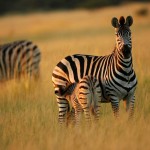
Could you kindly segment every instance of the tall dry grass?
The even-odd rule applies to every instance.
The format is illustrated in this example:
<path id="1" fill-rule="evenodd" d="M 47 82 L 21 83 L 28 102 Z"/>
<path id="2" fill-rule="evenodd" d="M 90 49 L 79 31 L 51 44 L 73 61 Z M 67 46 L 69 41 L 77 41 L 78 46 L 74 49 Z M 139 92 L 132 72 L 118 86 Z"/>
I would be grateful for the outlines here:
<path id="1" fill-rule="evenodd" d="M 41 71 L 41 75 L 40 80 L 35 83 L 34 81 L 21 81 L 9 81 L 5 83 L 0 83 L 0 149 L 4 150 L 8 149 L 13 150 L 30 149 L 34 150 L 63 149 L 80 149 L 99 149 L 124 150 L 128 149 L 135 150 L 142 149 L 146 150 L 150 149 L 149 143 L 150 141 L 150 103 L 149 99 L 150 93 L 150 73 L 149 62 L 150 56 L 149 51 L 150 19 L 150 15 L 143 17 L 136 15 L 136 11 L 143 7 L 147 7 L 150 11 L 150 4 L 148 3 L 144 4 L 136 3 L 137 4 L 125 5 L 118 7 L 112 7 L 89 11 L 85 10 L 66 11 L 46 13 L 40 13 L 25 15 L 11 15 L 0 17 L 0 43 L 3 43 L 19 39 L 28 39 L 34 41 L 40 47 L 42 52 Z M 134 67 L 137 74 L 138 82 L 138 86 L 136 92 L 135 117 L 133 121 L 129 122 L 127 119 L 127 115 L 124 109 L 122 102 L 120 104 L 120 120 L 116 121 L 113 116 L 110 104 L 102 104 L 101 111 L 101 117 L 99 122 L 89 127 L 82 125 L 78 130 L 71 127 L 67 128 L 61 128 L 57 123 L 58 110 L 52 85 L 51 78 L 52 71 L 55 65 L 64 57 L 71 54 L 78 53 L 97 55 L 104 55 L 112 52 L 115 42 L 114 30 L 110 22 L 113 16 L 119 17 L 121 15 L 132 15 L 134 19 L 134 23 L 132 27 L 133 51 L 133 55 Z"/>

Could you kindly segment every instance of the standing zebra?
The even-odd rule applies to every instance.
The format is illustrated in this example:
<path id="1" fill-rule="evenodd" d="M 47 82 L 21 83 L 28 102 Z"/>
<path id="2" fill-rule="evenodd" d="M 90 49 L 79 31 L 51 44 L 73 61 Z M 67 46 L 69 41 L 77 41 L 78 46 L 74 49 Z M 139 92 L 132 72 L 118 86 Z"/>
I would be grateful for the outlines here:
<path id="1" fill-rule="evenodd" d="M 15 41 L 15 42 L 2 45 L 0 45 L 0 81 L 7 80 L 7 79 L 20 78 L 21 76 L 37 77 L 39 76 L 39 65 L 41 57 L 41 54 L 39 48 L 34 44 L 30 41 L 25 41 L 25 40 L 23 41 Z"/>
<path id="2" fill-rule="evenodd" d="M 71 102 L 72 106 L 75 111 L 75 118 L 76 124 L 78 124 L 80 119 L 80 114 L 83 110 L 85 117 L 85 119 L 89 122 L 91 119 L 90 115 L 91 117 L 90 110 L 91 110 L 94 115 L 95 119 L 98 120 L 100 115 L 100 110 L 101 94 L 101 90 L 99 82 L 96 78 L 88 76 L 84 76 L 79 82 L 80 83 L 74 83 L 70 85 L 65 93 L 66 97 L 67 100 Z"/>
<path id="3" fill-rule="evenodd" d="M 111 102 L 111 103 L 115 118 L 119 116 L 119 102 L 122 98 L 125 102 L 127 112 L 129 109 L 129 119 L 132 115 L 133 117 L 135 96 L 134 95 L 137 83 L 136 75 L 133 69 L 132 56 L 132 51 L 131 32 L 130 27 L 133 22 L 132 16 L 128 16 L 125 22 L 125 17 L 121 16 L 118 23 L 118 18 L 112 18 L 112 26 L 115 28 L 116 42 L 115 48 L 111 54 L 106 56 L 96 56 L 76 54 L 77 55 L 68 56 L 60 61 L 53 70 L 52 79 L 59 108 L 59 122 L 61 123 L 65 121 L 65 117 L 67 112 L 69 108 L 69 104 L 67 100 L 64 96 L 66 90 L 69 85 L 75 82 L 79 82 L 80 79 L 86 75 L 96 77 L 100 84 L 102 92 L 102 98 L 101 102 Z"/>

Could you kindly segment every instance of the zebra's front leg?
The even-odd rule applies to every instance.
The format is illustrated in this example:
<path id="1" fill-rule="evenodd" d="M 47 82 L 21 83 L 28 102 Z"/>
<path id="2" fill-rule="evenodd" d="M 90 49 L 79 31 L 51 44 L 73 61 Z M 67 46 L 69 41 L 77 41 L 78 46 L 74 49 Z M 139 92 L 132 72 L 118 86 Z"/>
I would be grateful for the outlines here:
<path id="1" fill-rule="evenodd" d="M 126 110 L 129 114 L 129 119 L 132 119 L 134 115 L 134 105 L 135 99 L 135 95 L 133 95 L 131 96 L 126 98 L 124 101 L 126 109 Z"/>
<path id="2" fill-rule="evenodd" d="M 111 98 L 111 104 L 112 108 L 115 118 L 117 118 L 118 120 L 119 116 L 119 99 L 117 98 Z"/>
<path id="3" fill-rule="evenodd" d="M 57 99 L 57 103 L 59 108 L 59 113 L 58 120 L 60 124 L 64 123 L 65 121 L 66 115 L 69 110 L 69 103 L 65 97 L 59 97 L 58 95 Z"/>

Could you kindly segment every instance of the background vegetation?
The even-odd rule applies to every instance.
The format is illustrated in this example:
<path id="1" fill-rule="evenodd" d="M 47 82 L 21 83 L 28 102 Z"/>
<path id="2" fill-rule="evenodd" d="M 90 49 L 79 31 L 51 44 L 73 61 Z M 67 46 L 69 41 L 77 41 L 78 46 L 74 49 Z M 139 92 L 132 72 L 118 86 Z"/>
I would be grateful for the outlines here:
<path id="1" fill-rule="evenodd" d="M 95 8 L 112 5 L 118 5 L 122 3 L 128 2 L 143 1 L 147 2 L 150 0 L 12 0 L 1 0 L 0 2 L 0 6 L 2 6 L 0 10 L 0 14 L 10 13 L 15 12 L 20 12 L 37 11 L 37 10 L 39 11 L 64 9 L 81 8 Z"/>
<path id="2" fill-rule="evenodd" d="M 150 61 L 149 48 L 150 22 L 150 16 L 149 12 L 150 8 L 150 3 L 143 4 L 141 3 L 134 3 L 134 4 L 109 7 L 95 10 L 79 10 L 61 11 L 46 13 L 37 13 L 17 15 L 8 15 L 0 17 L 0 44 L 21 39 L 26 39 L 31 40 L 39 46 L 42 52 L 41 71 L 41 76 L 39 82 L 29 81 L 9 81 L 4 83 L 0 83 L 0 150 L 46 150 L 61 149 L 66 150 L 70 149 L 87 150 L 91 149 L 98 150 L 98 149 L 125 150 L 129 149 L 134 150 L 149 150 L 150 136 L 150 103 L 149 99 L 150 95 L 150 76 L 149 59 Z M 64 57 L 70 54 L 79 53 L 97 55 L 105 55 L 111 53 L 115 44 L 115 37 L 114 30 L 110 23 L 113 16 L 119 17 L 121 15 L 132 15 L 134 19 L 134 23 L 131 28 L 132 32 L 133 48 L 133 61 L 138 80 L 138 86 L 136 92 L 135 119 L 131 122 L 127 122 L 127 115 L 123 106 L 122 102 L 120 102 L 120 117 L 119 121 L 116 121 L 113 116 L 110 104 L 102 104 L 100 121 L 95 126 L 94 124 L 88 128 L 83 125 L 77 130 L 71 127 L 65 128 L 60 128 L 57 122 L 58 109 L 51 80 L 52 71 L 55 65 Z M 147 11 L 146 15 L 142 16 L 137 13 L 145 8 Z"/>

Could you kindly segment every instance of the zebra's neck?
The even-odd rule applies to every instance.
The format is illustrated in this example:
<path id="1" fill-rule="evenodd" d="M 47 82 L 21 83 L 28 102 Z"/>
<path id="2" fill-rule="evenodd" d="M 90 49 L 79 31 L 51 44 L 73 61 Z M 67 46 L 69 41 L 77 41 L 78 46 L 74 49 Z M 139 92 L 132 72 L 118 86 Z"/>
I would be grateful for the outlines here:
<path id="1" fill-rule="evenodd" d="M 116 65 L 118 69 L 118 70 L 122 70 L 127 73 L 127 74 L 131 72 L 133 67 L 132 62 L 132 55 L 128 58 L 124 58 L 121 52 L 118 52 L 120 51 L 115 48 L 114 53 Z"/>

